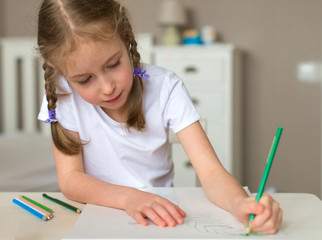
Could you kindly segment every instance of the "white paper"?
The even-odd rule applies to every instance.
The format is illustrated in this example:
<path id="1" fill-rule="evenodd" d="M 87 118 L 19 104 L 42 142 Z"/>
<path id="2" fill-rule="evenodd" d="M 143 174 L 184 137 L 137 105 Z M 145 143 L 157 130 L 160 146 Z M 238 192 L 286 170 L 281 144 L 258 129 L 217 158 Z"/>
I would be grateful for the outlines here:
<path id="1" fill-rule="evenodd" d="M 173 227 L 160 228 L 150 222 L 148 226 L 141 226 L 124 211 L 116 209 L 89 204 L 86 205 L 72 230 L 65 236 L 64 240 L 89 239 L 104 239 L 108 240 L 115 239 L 142 239 L 147 240 L 152 239 L 156 239 L 160 240 L 165 239 L 250 239 L 286 239 L 281 232 L 275 235 L 257 236 L 240 236 L 246 232 L 243 224 L 236 219 L 232 214 L 216 206 L 208 200 L 201 188 L 155 188 L 146 190 L 160 195 L 179 205 L 187 214 L 184 224 Z"/>

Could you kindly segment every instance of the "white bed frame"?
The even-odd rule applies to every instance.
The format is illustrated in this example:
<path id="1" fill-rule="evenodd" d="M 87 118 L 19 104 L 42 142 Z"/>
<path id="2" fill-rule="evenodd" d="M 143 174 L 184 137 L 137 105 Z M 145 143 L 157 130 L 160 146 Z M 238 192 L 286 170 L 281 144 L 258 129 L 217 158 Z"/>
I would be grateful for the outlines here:
<path id="1" fill-rule="evenodd" d="M 42 123 L 37 120 L 38 112 L 40 108 L 40 104 L 44 91 L 43 73 L 41 63 L 36 51 L 36 42 L 35 38 L 0 38 L 0 97 L 1 101 L 0 114 L 0 191 L 59 191 L 51 144 L 50 133 L 50 126 Z"/>
<path id="2" fill-rule="evenodd" d="M 47 126 L 40 123 L 36 120 L 44 90 L 43 73 L 41 63 L 35 49 L 36 45 L 36 42 L 34 38 L 3 38 L 0 40 L 1 62 L 1 93 L 2 111 L 0 120 L 2 132 L 7 134 L 19 132 L 30 133 L 39 132 L 48 136 L 49 131 Z"/>

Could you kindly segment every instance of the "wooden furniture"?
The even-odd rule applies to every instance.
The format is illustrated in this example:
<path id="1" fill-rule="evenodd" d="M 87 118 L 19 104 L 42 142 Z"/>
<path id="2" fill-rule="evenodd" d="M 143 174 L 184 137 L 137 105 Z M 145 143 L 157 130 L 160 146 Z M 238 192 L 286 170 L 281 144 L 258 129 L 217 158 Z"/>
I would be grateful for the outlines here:
<path id="1" fill-rule="evenodd" d="M 240 181 L 242 177 L 241 170 L 241 98 L 240 76 L 239 67 L 240 65 L 238 52 L 233 45 L 227 44 L 216 44 L 211 46 L 181 46 L 169 47 L 157 46 L 152 49 L 153 57 L 153 64 L 160 66 L 173 71 L 183 80 L 200 115 L 207 123 L 207 134 L 216 152 L 224 167 Z M 181 145 L 179 143 L 173 147 L 173 158 L 175 165 L 175 173 L 174 186 L 196 186 L 197 182 L 194 171 Z"/>

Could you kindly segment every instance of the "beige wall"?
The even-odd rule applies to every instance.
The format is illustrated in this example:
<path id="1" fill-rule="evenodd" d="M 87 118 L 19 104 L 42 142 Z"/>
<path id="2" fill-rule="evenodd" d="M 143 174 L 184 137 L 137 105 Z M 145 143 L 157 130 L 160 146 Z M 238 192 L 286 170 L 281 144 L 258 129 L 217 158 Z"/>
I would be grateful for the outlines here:
<path id="1" fill-rule="evenodd" d="M 0 1 L 0 36 L 3 36 L 4 34 L 5 18 L 4 13 L 5 5 L 3 1 Z"/>
<path id="2" fill-rule="evenodd" d="M 322 0 L 199 0 L 181 0 L 189 10 L 190 26 L 199 27 L 208 24 L 215 26 L 219 33 L 222 41 L 234 43 L 243 53 L 244 133 L 243 141 L 244 155 L 244 169 L 245 178 L 243 184 L 248 185 L 252 191 L 256 191 L 262 174 L 269 149 L 277 126 L 284 126 L 284 131 L 267 186 L 275 186 L 278 191 L 289 192 L 307 192 L 314 193 L 320 196 L 321 161 L 320 150 L 321 142 L 320 138 L 321 132 L 320 126 L 321 104 L 320 84 L 299 82 L 296 78 L 296 67 L 298 63 L 304 61 L 321 59 Z M 33 35 L 35 18 L 34 13 L 37 6 L 32 3 L 41 1 L 37 0 L 4 0 L 9 10 L 6 15 L 5 35 L 14 36 Z M 152 32 L 160 39 L 162 28 L 158 26 L 156 18 L 160 0 L 122 0 L 129 9 L 137 32 Z"/>
<path id="3" fill-rule="evenodd" d="M 36 14 L 40 0 L 1 0 L 0 6 L 3 5 L 4 7 L 3 11 L 4 25 L 0 23 L 0 29 L 3 29 L 1 36 L 14 36 L 12 37 L 21 36 L 33 36 L 36 34 L 36 30 L 35 25 L 37 21 L 37 14 Z"/>

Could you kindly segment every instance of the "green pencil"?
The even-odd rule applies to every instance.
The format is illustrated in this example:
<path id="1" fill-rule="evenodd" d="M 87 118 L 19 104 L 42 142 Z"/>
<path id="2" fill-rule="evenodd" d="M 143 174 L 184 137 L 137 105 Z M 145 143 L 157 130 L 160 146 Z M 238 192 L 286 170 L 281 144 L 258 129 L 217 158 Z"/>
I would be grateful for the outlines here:
<path id="1" fill-rule="evenodd" d="M 257 194 L 256 198 L 256 202 L 259 202 L 264 190 L 267 180 L 270 170 L 276 151 L 278 145 L 283 129 L 282 127 L 278 127 L 275 137 L 274 137 L 270 152 L 269 153 L 265 168 L 261 181 Z M 250 222 L 254 219 L 255 215 L 253 214 L 251 214 L 249 218 L 248 224 L 246 230 L 246 234 L 249 234 L 251 231 L 250 226 Z"/>
<path id="2" fill-rule="evenodd" d="M 77 213 L 81 213 L 81 210 L 73 206 L 58 199 L 51 197 L 44 193 L 43 192 L 42 196 L 56 203 L 69 209 Z"/>
<path id="3" fill-rule="evenodd" d="M 21 197 L 32 203 L 41 208 L 51 213 L 53 213 L 53 210 L 35 201 L 23 195 L 21 195 Z"/>

